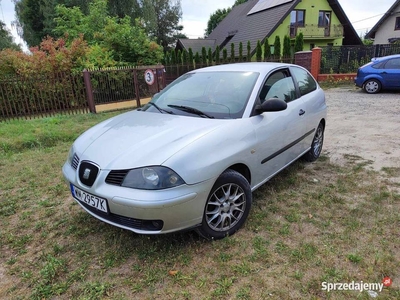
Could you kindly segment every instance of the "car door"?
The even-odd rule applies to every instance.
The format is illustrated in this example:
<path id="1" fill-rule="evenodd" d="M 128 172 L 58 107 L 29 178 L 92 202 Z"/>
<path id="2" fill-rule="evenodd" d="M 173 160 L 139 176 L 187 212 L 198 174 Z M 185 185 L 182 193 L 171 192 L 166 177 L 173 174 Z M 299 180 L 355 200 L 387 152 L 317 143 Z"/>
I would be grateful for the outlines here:
<path id="1" fill-rule="evenodd" d="M 323 91 L 319 88 L 317 83 L 310 73 L 306 69 L 295 66 L 289 67 L 299 92 L 300 99 L 302 100 L 303 120 L 304 129 L 303 136 L 304 137 L 300 143 L 301 151 L 304 152 L 308 150 L 311 146 L 315 131 L 318 125 L 321 120 L 320 112 L 326 109 L 325 101 L 325 97 Z"/>
<path id="2" fill-rule="evenodd" d="M 380 70 L 380 74 L 384 80 L 385 84 L 385 88 L 400 88 L 400 58 L 393 58 L 391 59 L 390 59 L 384 64 L 383 69 Z"/>
<path id="3" fill-rule="evenodd" d="M 253 126 L 255 127 L 257 142 L 256 151 L 260 166 L 256 171 L 257 182 L 262 182 L 269 178 L 298 157 L 303 152 L 303 148 L 301 144 L 305 131 L 303 119 L 304 112 L 303 107 L 304 103 L 298 96 L 293 79 L 288 68 L 284 68 L 274 72 L 267 77 L 259 95 L 261 104 L 271 98 L 277 98 L 283 100 L 288 104 L 285 110 L 277 112 L 265 112 L 252 117 Z"/>

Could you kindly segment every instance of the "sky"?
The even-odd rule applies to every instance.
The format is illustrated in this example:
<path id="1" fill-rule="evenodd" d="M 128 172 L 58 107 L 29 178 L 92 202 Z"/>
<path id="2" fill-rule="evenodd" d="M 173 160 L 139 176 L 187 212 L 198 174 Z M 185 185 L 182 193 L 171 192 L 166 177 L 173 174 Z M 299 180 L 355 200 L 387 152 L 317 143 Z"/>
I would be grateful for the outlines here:
<path id="1" fill-rule="evenodd" d="M 183 33 L 189 38 L 195 39 L 204 37 L 204 33 L 210 16 L 218 9 L 230 8 L 236 0 L 181 0 L 182 12 L 182 19 L 180 24 L 184 26 Z M 341 6 L 357 32 L 363 34 L 372 28 L 389 8 L 394 4 L 396 0 L 338 0 Z M 18 36 L 15 29 L 12 28 L 11 23 L 15 18 L 14 5 L 12 0 L 0 0 L 0 18 L 12 32 L 17 43 L 24 43 Z"/>

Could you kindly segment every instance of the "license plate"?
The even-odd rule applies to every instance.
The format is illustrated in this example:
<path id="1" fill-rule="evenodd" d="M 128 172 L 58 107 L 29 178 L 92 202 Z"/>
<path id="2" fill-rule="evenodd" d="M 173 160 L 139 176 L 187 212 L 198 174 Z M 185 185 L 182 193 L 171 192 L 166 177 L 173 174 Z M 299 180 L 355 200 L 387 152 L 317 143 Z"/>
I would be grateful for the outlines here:
<path id="1" fill-rule="evenodd" d="M 78 188 L 71 184 L 71 188 L 72 196 L 78 200 L 88 205 L 106 213 L 108 213 L 107 199 L 101 198 L 86 192 Z"/>

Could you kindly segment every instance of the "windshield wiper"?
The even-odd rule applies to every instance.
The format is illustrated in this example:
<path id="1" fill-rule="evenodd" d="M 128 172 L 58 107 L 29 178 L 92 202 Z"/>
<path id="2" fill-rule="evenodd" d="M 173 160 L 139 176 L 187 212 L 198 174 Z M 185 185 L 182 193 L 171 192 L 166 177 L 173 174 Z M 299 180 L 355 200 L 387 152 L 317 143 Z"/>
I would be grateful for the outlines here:
<path id="1" fill-rule="evenodd" d="M 202 117 L 213 118 L 215 118 L 214 117 L 205 113 L 198 109 L 191 107 L 187 106 L 173 105 L 168 105 L 168 107 L 174 108 L 180 110 L 190 113 L 198 115 Z"/>
<path id="2" fill-rule="evenodd" d="M 149 102 L 147 103 L 153 106 L 162 113 L 164 112 L 169 114 L 173 114 L 173 112 L 171 111 L 169 111 L 159 107 L 159 106 L 152 102 Z"/>

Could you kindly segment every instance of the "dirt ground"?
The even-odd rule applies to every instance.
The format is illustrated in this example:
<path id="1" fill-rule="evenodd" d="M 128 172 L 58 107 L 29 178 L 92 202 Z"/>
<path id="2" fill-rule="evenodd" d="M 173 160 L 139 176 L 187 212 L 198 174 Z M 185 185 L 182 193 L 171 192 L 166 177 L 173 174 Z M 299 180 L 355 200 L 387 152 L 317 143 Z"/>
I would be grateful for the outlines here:
<path id="1" fill-rule="evenodd" d="M 328 105 L 328 117 L 325 135 L 323 153 L 330 157 L 331 162 L 340 164 L 344 163 L 349 156 L 358 156 L 368 161 L 371 161 L 368 167 L 373 169 L 379 171 L 384 167 L 391 168 L 400 168 L 400 92 L 385 92 L 374 95 L 370 95 L 365 93 L 360 89 L 350 86 L 337 88 L 325 89 L 327 103 Z"/>

